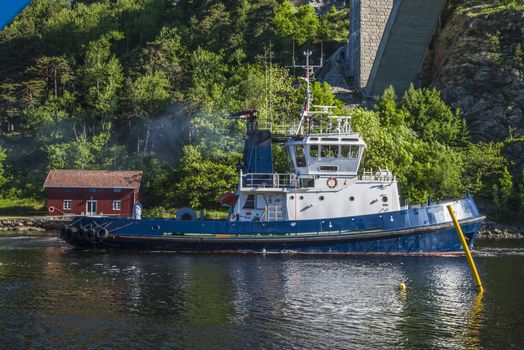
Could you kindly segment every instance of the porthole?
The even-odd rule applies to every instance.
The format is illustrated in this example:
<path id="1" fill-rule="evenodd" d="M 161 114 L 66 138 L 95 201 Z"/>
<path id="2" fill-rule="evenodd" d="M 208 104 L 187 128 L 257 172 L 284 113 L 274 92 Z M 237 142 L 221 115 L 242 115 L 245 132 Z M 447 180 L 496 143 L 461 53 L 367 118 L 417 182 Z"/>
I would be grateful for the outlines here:
<path id="1" fill-rule="evenodd" d="M 288 197 L 291 199 L 289 200 L 292 200 L 296 197 L 293 196 Z"/>
<path id="2" fill-rule="evenodd" d="M 354 201 L 355 198 L 352 196 L 350 196 L 349 199 L 350 201 Z"/>
<path id="3" fill-rule="evenodd" d="M 319 199 L 319 200 L 323 201 L 324 200 L 324 196 L 320 196 Z"/>
<path id="4" fill-rule="evenodd" d="M 383 196 L 382 199 L 383 202 L 387 202 L 388 201 L 388 197 L 387 196 Z"/>
<path id="5" fill-rule="evenodd" d="M 300 196 L 299 199 L 302 200 L 305 198 L 302 196 Z"/>

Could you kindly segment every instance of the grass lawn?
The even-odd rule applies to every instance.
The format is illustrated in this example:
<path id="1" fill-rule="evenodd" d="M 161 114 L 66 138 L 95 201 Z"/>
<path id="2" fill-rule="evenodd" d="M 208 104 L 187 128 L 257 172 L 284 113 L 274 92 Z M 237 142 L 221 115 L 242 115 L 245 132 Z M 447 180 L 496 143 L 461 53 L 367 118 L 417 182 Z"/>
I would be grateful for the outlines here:
<path id="1" fill-rule="evenodd" d="M 47 214 L 45 208 L 45 200 L 29 199 L 0 199 L 0 217 L 19 217 L 42 216 Z"/>

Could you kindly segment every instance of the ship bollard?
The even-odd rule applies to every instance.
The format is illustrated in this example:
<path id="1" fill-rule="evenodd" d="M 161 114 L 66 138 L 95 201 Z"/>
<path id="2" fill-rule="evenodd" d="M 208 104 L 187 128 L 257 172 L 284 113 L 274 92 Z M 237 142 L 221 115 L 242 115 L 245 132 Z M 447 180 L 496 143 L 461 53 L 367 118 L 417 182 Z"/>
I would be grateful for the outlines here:
<path id="1" fill-rule="evenodd" d="M 475 281 L 478 287 L 480 292 L 483 292 L 483 288 L 477 269 L 466 241 L 461 228 L 456 217 L 451 205 L 447 205 L 448 210 L 451 216 L 455 226 L 458 235 L 464 250 L 467 260 L 472 271 L 474 276 Z"/>

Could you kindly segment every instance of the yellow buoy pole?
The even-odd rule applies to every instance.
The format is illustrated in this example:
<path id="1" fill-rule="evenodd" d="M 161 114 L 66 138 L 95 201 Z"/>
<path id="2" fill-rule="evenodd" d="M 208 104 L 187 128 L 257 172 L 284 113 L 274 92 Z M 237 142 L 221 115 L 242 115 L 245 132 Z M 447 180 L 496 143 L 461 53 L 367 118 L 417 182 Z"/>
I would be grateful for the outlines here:
<path id="1" fill-rule="evenodd" d="M 451 216 L 453 221 L 459 238 L 463 247 L 467 260 L 472 271 L 474 276 L 475 281 L 480 291 L 483 292 L 483 287 L 477 270 L 473 259 L 467 243 L 464 236 L 461 228 L 451 205 L 447 205 L 448 210 Z"/>

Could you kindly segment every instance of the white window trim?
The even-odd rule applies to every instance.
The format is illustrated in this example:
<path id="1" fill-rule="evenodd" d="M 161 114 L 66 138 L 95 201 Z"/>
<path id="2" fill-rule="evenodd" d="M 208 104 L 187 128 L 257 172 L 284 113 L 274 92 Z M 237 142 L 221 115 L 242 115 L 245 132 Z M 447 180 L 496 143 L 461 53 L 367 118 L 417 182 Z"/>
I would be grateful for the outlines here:
<path id="1" fill-rule="evenodd" d="M 120 211 L 121 209 L 121 200 L 113 200 L 112 210 L 115 211 Z M 116 208 L 116 203 L 118 203 L 118 208 Z"/>
<path id="2" fill-rule="evenodd" d="M 63 200 L 63 210 L 72 210 L 72 200 Z M 66 202 L 70 203 L 69 204 L 69 207 L 66 206 Z"/>

